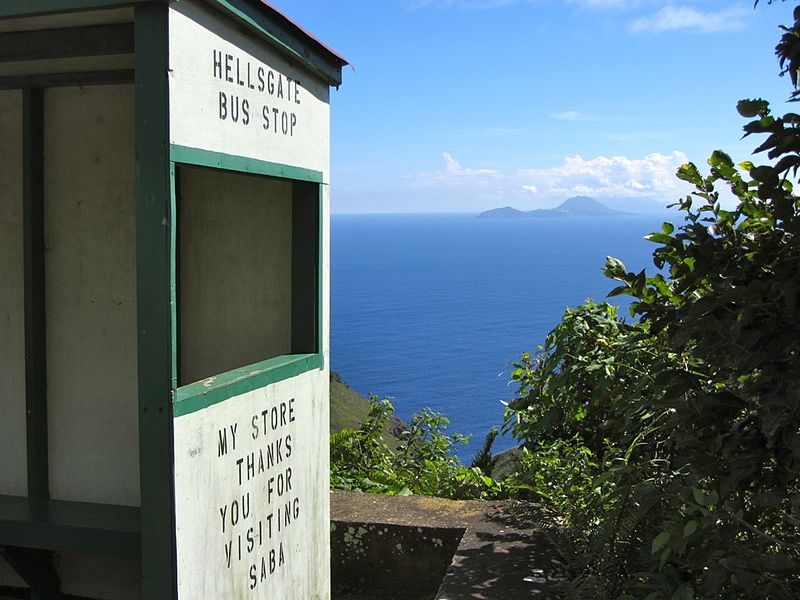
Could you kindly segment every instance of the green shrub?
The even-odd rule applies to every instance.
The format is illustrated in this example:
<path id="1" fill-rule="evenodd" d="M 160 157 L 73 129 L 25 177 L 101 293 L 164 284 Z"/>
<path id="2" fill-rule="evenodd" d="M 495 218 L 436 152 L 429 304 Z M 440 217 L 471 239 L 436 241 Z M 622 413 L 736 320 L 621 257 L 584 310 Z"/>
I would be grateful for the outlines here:
<path id="1" fill-rule="evenodd" d="M 569 596 L 595 598 L 800 598 L 800 202 L 790 181 L 800 167 L 800 115 L 773 116 L 766 100 L 740 101 L 738 111 L 750 120 L 744 133 L 768 135 L 755 152 L 767 152 L 769 164 L 734 163 L 726 153 L 716 150 L 709 159 L 710 173 L 704 176 L 693 163 L 681 166 L 677 175 L 696 189 L 677 205 L 684 217 L 681 226 L 668 223 L 647 238 L 657 245 L 654 255 L 655 274 L 629 272 L 619 260 L 608 258 L 605 273 L 622 284 L 611 293 L 632 295 L 634 323 L 624 323 L 609 305 L 591 303 L 568 311 L 537 355 L 524 355 L 513 375 L 519 390 L 507 413 L 507 425 L 527 446 L 533 487 L 561 513 L 574 548 L 573 579 L 564 586 Z M 800 54 L 800 6 L 776 50 L 782 67 L 796 85 Z M 722 208 L 719 187 L 729 188 L 737 202 L 733 209 Z M 586 475 L 574 474 L 565 461 L 582 465 Z"/>
<path id="2" fill-rule="evenodd" d="M 426 409 L 412 417 L 410 428 L 402 433 L 399 447 L 395 450 L 387 447 L 382 436 L 393 407 L 389 400 L 372 395 L 370 399 L 370 413 L 358 429 L 346 429 L 331 435 L 331 486 L 335 488 L 393 495 L 415 494 L 446 497 L 455 499 L 494 498 L 507 496 L 509 491 L 500 483 L 483 473 L 479 467 L 465 467 L 453 453 L 454 445 L 469 442 L 465 435 L 444 433 L 450 421 L 440 414 Z"/>

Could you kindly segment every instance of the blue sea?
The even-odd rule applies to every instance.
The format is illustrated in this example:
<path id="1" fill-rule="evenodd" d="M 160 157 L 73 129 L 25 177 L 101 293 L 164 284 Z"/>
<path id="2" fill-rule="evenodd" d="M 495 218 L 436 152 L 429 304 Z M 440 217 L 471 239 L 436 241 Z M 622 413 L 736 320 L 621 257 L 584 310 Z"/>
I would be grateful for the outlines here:
<path id="1" fill-rule="evenodd" d="M 359 393 L 392 397 L 398 417 L 405 419 L 427 406 L 451 419 L 449 431 L 472 435 L 471 445 L 457 448 L 459 457 L 467 463 L 481 445 L 489 428 L 503 423 L 503 402 L 514 398 L 514 385 L 509 383 L 514 361 L 524 352 L 536 350 L 567 308 L 590 298 L 601 301 L 615 284 L 601 274 L 607 254 L 621 259 L 630 270 L 653 269 L 651 256 L 655 246 L 642 238 L 673 215 L 546 219 L 479 219 L 473 214 L 419 214 L 415 215 L 333 215 L 331 227 L 331 337 L 332 367 Z M 515 442 L 507 436 L 495 444 L 496 452 L 511 446 Z M 628 304 L 618 297 L 611 301 Z"/>

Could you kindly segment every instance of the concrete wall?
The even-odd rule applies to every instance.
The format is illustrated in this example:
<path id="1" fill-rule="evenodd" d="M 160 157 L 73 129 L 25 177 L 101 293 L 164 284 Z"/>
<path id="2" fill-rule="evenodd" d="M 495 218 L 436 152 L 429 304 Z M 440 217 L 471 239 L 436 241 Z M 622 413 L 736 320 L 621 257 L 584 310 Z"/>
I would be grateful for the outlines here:
<path id="1" fill-rule="evenodd" d="M 408 526 L 391 523 L 355 522 L 332 520 L 331 525 L 331 562 L 332 588 L 334 597 L 340 592 L 367 594 L 371 597 L 389 597 L 394 594 L 404 598 L 432 598 L 438 589 L 464 533 L 464 528 L 432 527 L 422 523 L 418 526 Z"/>

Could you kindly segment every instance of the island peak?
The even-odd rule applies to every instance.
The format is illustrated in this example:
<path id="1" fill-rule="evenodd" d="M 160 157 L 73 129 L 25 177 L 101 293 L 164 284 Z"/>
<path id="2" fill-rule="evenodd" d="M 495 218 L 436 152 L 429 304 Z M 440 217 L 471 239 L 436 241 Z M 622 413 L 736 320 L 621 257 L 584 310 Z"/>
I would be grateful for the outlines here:
<path id="1" fill-rule="evenodd" d="M 487 210 L 479 214 L 477 218 L 532 218 L 587 217 L 612 216 L 632 214 L 610 208 L 597 200 L 586 196 L 574 196 L 566 200 L 556 207 L 548 209 L 537 209 L 526 211 L 519 210 L 509 206 Z"/>

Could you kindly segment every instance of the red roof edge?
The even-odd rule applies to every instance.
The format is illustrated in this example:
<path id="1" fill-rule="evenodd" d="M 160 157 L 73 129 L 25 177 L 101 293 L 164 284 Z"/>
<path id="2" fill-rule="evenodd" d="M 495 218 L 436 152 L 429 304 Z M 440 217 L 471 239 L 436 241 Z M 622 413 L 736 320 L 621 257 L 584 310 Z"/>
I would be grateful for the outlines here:
<path id="1" fill-rule="evenodd" d="M 286 16 L 278 9 L 267 0 L 259 0 L 261 4 L 265 6 L 276 20 L 281 21 L 284 26 L 295 31 L 305 37 L 320 49 L 326 52 L 343 66 L 350 64 L 348 60 L 325 44 L 312 34 Z"/>

